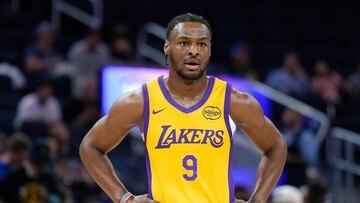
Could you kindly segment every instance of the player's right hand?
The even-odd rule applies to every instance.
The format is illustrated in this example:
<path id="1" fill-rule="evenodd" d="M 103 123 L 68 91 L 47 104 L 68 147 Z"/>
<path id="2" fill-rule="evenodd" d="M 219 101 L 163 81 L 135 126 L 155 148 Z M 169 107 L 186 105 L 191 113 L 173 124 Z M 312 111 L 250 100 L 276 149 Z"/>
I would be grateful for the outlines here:
<path id="1" fill-rule="evenodd" d="M 139 195 L 134 197 L 132 200 L 128 201 L 128 203 L 160 203 L 157 201 L 153 200 L 149 198 L 148 194 L 143 194 L 145 195 Z"/>

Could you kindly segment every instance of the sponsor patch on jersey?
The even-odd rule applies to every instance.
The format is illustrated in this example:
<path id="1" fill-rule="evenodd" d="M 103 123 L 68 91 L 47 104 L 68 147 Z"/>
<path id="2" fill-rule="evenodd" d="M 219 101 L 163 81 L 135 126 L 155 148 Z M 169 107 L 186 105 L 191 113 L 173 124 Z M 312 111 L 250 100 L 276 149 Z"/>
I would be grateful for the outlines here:
<path id="1" fill-rule="evenodd" d="M 216 120 L 220 118 L 221 116 L 221 112 L 219 108 L 215 106 L 208 106 L 203 109 L 202 113 L 205 118 L 209 120 Z"/>

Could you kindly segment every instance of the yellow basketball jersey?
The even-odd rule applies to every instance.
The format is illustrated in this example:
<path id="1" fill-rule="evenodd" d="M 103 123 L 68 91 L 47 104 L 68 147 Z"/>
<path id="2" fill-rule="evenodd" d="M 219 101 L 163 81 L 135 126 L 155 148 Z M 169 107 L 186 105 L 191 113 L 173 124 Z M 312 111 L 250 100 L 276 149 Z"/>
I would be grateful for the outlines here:
<path id="1" fill-rule="evenodd" d="M 153 80 L 142 87 L 144 98 L 144 139 L 146 147 L 146 157 L 149 187 L 148 190 L 150 198 L 158 201 L 162 203 L 226 203 L 233 202 L 234 198 L 231 170 L 231 156 L 232 134 L 229 119 L 229 103 L 231 86 L 225 82 L 213 77 L 209 77 L 208 87 L 202 99 L 195 105 L 189 108 L 185 108 L 174 101 L 169 94 L 165 86 L 162 76 L 157 79 Z"/>

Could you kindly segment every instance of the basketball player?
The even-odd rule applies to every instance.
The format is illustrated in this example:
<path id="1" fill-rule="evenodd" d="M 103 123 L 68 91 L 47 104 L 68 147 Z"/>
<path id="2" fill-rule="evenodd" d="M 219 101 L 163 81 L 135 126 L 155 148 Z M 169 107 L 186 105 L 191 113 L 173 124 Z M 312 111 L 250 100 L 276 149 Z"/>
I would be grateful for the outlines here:
<path id="1" fill-rule="evenodd" d="M 242 200 L 235 200 L 232 182 L 231 165 L 231 153 L 232 137 L 235 126 L 239 127 L 263 153 L 258 169 L 258 174 L 255 188 L 249 202 L 264 203 L 267 199 L 278 179 L 283 168 L 286 156 L 286 145 L 280 133 L 268 119 L 264 117 L 262 110 L 256 100 L 250 96 L 233 89 L 230 84 L 206 74 L 206 70 L 211 54 L 211 42 L 212 32 L 209 24 L 203 17 L 192 14 L 183 14 L 172 19 L 167 28 L 167 38 L 164 44 L 164 53 L 169 57 L 170 65 L 169 75 L 160 77 L 144 85 L 139 89 L 122 96 L 114 103 L 108 115 L 99 120 L 84 138 L 80 147 L 80 153 L 82 161 L 89 172 L 102 189 L 111 197 L 114 202 L 129 203 L 141 202 L 146 203 L 154 202 L 169 203 L 215 203 L 246 202 Z M 142 130 L 146 149 L 146 156 L 149 188 L 147 195 L 134 196 L 128 191 L 115 174 L 107 153 L 119 144 L 130 130 L 137 125 Z"/>

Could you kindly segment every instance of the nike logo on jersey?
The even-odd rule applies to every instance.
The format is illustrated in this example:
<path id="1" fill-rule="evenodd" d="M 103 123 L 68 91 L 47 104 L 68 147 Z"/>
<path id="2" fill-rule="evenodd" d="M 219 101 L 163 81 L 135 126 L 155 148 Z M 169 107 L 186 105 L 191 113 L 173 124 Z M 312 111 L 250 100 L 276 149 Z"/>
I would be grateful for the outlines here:
<path id="1" fill-rule="evenodd" d="M 157 111 L 153 110 L 152 112 L 153 114 L 157 114 L 165 110 L 167 108 L 162 108 L 164 109 L 161 109 Z"/>

